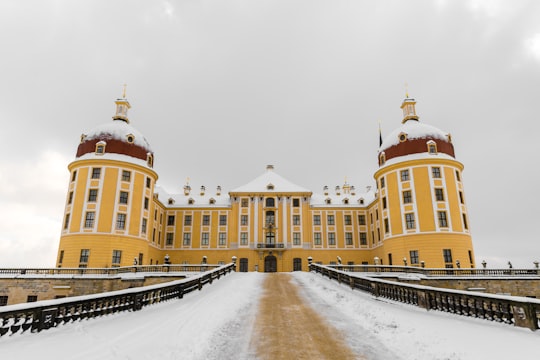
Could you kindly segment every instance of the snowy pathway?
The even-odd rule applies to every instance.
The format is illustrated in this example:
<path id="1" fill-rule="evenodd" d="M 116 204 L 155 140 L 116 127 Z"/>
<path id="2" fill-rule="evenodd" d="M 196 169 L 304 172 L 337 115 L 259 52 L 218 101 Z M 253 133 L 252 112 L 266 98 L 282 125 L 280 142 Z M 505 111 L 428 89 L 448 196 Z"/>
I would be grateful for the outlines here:
<path id="1" fill-rule="evenodd" d="M 196 292 L 187 294 L 184 298 L 150 306 L 136 313 L 122 313 L 65 325 L 36 334 L 26 334 L 0 338 L 0 359 L 92 359 L 229 360 L 253 360 L 262 358 L 258 350 L 263 343 L 258 321 L 264 308 L 263 282 L 273 274 L 253 273 L 233 273 Z M 297 272 L 286 274 L 297 287 L 299 297 L 334 329 L 326 338 L 339 338 L 360 358 L 380 360 L 392 359 L 415 360 L 457 360 L 537 358 L 540 351 L 540 332 L 477 319 L 465 318 L 376 299 L 369 295 L 349 288 L 312 273 Z M 310 339 L 304 332 L 296 333 L 286 326 L 282 333 L 310 345 Z"/>

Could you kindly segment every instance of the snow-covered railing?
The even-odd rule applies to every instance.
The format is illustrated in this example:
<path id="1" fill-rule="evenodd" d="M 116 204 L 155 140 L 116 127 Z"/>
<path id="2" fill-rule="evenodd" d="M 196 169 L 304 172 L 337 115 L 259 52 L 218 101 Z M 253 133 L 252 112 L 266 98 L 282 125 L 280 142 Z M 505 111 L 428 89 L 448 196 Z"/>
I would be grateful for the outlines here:
<path id="1" fill-rule="evenodd" d="M 384 297 L 392 300 L 418 306 L 430 310 L 437 310 L 464 316 L 473 317 L 524 327 L 534 330 L 539 330 L 540 300 L 530 298 L 513 296 L 489 294 L 468 291 L 438 288 L 427 286 L 406 284 L 364 276 L 348 271 L 339 270 L 333 267 L 310 263 L 310 270 L 321 274 L 342 283 L 348 284 L 351 288 L 365 291 L 377 297 Z"/>
<path id="2" fill-rule="evenodd" d="M 515 269 L 511 268 L 503 269 L 453 268 L 427 268 L 411 266 L 394 266 L 372 265 L 328 265 L 328 267 L 337 269 L 348 272 L 381 273 L 412 273 L 421 274 L 427 276 L 540 276 L 540 269 L 536 268 L 532 269 Z"/>
<path id="3" fill-rule="evenodd" d="M 231 263 L 191 277 L 162 284 L 97 294 L 11 305 L 0 308 L 0 336 L 8 335 L 27 331 L 36 332 L 67 323 L 79 320 L 92 318 L 123 311 L 137 311 L 148 305 L 176 298 L 181 299 L 184 294 L 197 290 L 201 290 L 204 285 L 211 284 L 213 280 L 218 279 L 228 273 L 235 270 L 236 264 Z"/>
<path id="4" fill-rule="evenodd" d="M 148 265 L 106 268 L 4 268 L 0 268 L 0 275 L 15 275 L 19 274 L 28 275 L 115 275 L 127 273 L 135 273 L 139 272 L 152 273 L 183 272 L 202 272 L 217 268 L 221 265 L 205 264 L 199 264 L 195 265 L 187 264 L 171 264 L 167 265 L 163 265 Z"/>

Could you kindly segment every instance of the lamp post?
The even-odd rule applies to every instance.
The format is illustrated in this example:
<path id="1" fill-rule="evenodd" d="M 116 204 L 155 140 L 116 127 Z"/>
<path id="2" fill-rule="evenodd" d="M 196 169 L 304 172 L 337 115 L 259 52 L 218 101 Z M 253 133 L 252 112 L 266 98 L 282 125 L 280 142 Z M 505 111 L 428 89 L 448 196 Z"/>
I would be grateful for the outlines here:
<path id="1" fill-rule="evenodd" d="M 425 261 L 422 260 L 420 263 L 421 263 L 421 267 L 424 268 L 425 268 Z"/>
<path id="2" fill-rule="evenodd" d="M 167 253 L 164 258 L 164 261 L 165 265 L 170 265 L 170 257 Z"/>
<path id="3" fill-rule="evenodd" d="M 459 270 L 460 267 L 460 261 L 458 260 L 456 260 L 456 265 Z"/>
<path id="4" fill-rule="evenodd" d="M 403 259 L 404 266 L 407 266 L 407 259 L 405 256 Z"/>
<path id="5" fill-rule="evenodd" d="M 487 263 L 484 259 L 481 264 L 482 264 L 483 268 L 486 269 Z"/>

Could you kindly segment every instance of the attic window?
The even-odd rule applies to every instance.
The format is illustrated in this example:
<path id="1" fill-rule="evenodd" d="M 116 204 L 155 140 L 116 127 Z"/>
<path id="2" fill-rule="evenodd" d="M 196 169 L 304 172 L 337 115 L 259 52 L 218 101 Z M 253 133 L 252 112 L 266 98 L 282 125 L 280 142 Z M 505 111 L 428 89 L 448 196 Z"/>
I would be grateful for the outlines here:
<path id="1" fill-rule="evenodd" d="M 437 147 L 436 143 L 432 140 L 431 140 L 427 142 L 427 149 L 429 154 L 437 154 Z"/>
<path id="2" fill-rule="evenodd" d="M 209 201 L 210 204 L 215 204 L 216 200 L 214 198 L 210 198 Z"/>
<path id="3" fill-rule="evenodd" d="M 365 204 L 364 203 L 364 199 L 363 198 L 359 198 L 361 199 L 358 199 L 358 203 L 361 205 Z"/>
<path id="4" fill-rule="evenodd" d="M 132 143 L 133 143 L 135 139 L 134 135 L 130 134 L 129 133 L 126 137 L 127 142 L 131 144 Z"/>
<path id="5" fill-rule="evenodd" d="M 385 154 L 383 151 L 381 154 L 380 152 L 379 159 L 379 165 L 381 165 L 381 166 L 385 164 L 386 159 L 385 158 Z"/>
<path id="6" fill-rule="evenodd" d="M 266 190 L 274 190 L 274 185 L 270 183 L 269 183 L 266 188 L 268 189 Z"/>
<path id="7" fill-rule="evenodd" d="M 147 155 L 147 163 L 149 167 L 153 167 L 153 155 L 149 153 Z"/>
<path id="8" fill-rule="evenodd" d="M 82 134 L 81 133 L 80 141 L 81 143 L 84 142 L 87 136 L 88 135 Z"/>
<path id="9" fill-rule="evenodd" d="M 330 198 L 326 198 L 325 201 L 326 204 L 331 204 L 331 199 Z"/>
<path id="10" fill-rule="evenodd" d="M 447 134 L 447 136 L 448 142 L 452 143 L 452 138 L 451 134 Z"/>
<path id="11" fill-rule="evenodd" d="M 407 134 L 403 132 L 401 132 L 398 136 L 399 141 L 402 142 L 406 141 L 407 139 Z"/>
<path id="12" fill-rule="evenodd" d="M 95 151 L 96 155 L 103 155 L 105 152 L 106 143 L 103 141 L 101 141 L 96 144 L 96 146 Z"/>
<path id="13" fill-rule="evenodd" d="M 350 199 L 347 198 L 343 199 L 343 204 L 349 204 L 349 200 Z"/>
<path id="14" fill-rule="evenodd" d="M 168 204 L 170 205 L 174 204 L 174 199 L 170 198 L 168 200 Z"/>
<path id="15" fill-rule="evenodd" d="M 193 198 L 189 198 L 191 199 L 188 199 L 188 204 L 192 205 L 193 203 L 194 205 L 194 201 L 195 202 Z"/>

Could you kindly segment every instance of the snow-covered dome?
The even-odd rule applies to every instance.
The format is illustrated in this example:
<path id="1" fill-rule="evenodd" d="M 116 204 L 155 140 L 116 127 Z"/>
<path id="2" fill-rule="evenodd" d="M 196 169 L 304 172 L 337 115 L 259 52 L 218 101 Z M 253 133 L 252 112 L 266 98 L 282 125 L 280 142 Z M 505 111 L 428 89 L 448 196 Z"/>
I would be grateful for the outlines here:
<path id="1" fill-rule="evenodd" d="M 153 152 L 147 140 L 140 132 L 130 125 L 127 116 L 127 110 L 130 106 L 126 99 L 119 99 L 116 101 L 117 109 L 116 115 L 113 117 L 113 121 L 96 127 L 85 134 L 81 134 L 81 141 L 78 147 L 76 156 L 77 158 L 89 154 L 94 154 L 97 156 L 102 156 L 106 154 L 116 154 L 125 155 L 146 161 L 151 166 L 153 162 Z"/>
<path id="2" fill-rule="evenodd" d="M 379 148 L 379 165 L 383 165 L 387 161 L 396 157 L 414 154 L 424 153 L 431 155 L 443 153 L 455 158 L 454 149 L 451 140 L 451 135 L 447 132 L 430 125 L 419 122 L 414 105 L 416 104 L 414 99 L 408 98 L 403 101 L 402 107 L 404 114 L 404 118 L 401 126 L 390 133 L 382 142 Z"/>

